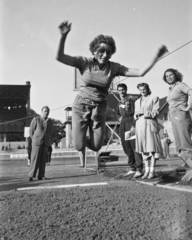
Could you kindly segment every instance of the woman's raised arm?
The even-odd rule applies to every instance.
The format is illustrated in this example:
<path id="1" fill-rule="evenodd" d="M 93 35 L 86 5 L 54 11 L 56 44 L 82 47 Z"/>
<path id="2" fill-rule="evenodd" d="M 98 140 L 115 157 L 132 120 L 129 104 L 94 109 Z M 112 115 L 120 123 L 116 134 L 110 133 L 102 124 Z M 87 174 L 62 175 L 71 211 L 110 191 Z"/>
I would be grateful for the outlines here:
<path id="1" fill-rule="evenodd" d="M 141 77 L 145 75 L 155 64 L 159 58 L 160 58 L 167 52 L 169 51 L 167 49 L 163 44 L 158 50 L 154 57 L 151 60 L 148 64 L 143 67 L 139 69 L 137 69 L 129 68 L 129 71 L 126 72 L 125 76 L 130 77 Z"/>
<path id="2" fill-rule="evenodd" d="M 56 59 L 64 64 L 72 66 L 74 65 L 74 58 L 71 56 L 65 54 L 64 51 L 65 44 L 66 38 L 71 29 L 71 23 L 67 23 L 69 22 L 67 21 L 64 22 L 59 25 L 59 26 L 61 33 L 61 39 L 60 39 L 58 51 Z"/>

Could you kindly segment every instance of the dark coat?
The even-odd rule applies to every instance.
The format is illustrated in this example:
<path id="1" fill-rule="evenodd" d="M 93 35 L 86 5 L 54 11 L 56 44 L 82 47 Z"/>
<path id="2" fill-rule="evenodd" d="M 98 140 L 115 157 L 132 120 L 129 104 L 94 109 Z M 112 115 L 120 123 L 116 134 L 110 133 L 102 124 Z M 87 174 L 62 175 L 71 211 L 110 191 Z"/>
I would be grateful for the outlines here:
<path id="1" fill-rule="evenodd" d="M 26 149 L 31 150 L 32 148 L 32 141 L 31 137 L 28 137 L 27 140 L 27 144 Z"/>

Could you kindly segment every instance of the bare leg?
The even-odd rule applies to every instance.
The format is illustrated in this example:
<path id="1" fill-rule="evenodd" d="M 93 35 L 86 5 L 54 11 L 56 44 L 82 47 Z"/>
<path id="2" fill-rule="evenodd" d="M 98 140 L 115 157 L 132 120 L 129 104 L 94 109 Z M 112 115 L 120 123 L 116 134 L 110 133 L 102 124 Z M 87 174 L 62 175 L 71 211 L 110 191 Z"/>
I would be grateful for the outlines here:
<path id="1" fill-rule="evenodd" d="M 149 160 L 144 160 L 145 170 L 145 172 L 142 178 L 142 179 L 146 179 L 149 173 L 149 169 L 150 171 L 149 166 Z"/>
<path id="2" fill-rule="evenodd" d="M 99 152 L 95 152 L 96 167 L 97 168 L 87 168 L 86 161 L 86 157 L 85 160 L 85 166 L 84 171 L 95 171 L 93 172 L 97 171 L 98 174 L 99 172 L 99 159 L 98 158 Z"/>
<path id="3" fill-rule="evenodd" d="M 83 147 L 85 148 L 81 151 L 79 151 L 80 163 L 81 167 L 85 167 L 86 169 L 86 147 Z"/>
<path id="4" fill-rule="evenodd" d="M 155 165 L 155 157 L 153 153 L 151 157 L 150 171 L 148 178 L 148 179 L 152 179 L 154 177 Z"/>
<path id="5" fill-rule="evenodd" d="M 99 174 L 99 152 L 95 152 L 96 168 L 97 174 Z"/>

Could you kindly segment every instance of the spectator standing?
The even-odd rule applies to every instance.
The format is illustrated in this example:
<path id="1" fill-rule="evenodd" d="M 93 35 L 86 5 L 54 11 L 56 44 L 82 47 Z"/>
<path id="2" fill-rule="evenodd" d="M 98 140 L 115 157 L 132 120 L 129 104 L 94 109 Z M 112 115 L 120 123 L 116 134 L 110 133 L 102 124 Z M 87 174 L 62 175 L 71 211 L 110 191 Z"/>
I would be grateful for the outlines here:
<path id="1" fill-rule="evenodd" d="M 39 180 L 46 179 L 45 176 L 45 168 L 48 157 L 48 148 L 51 144 L 52 123 L 51 119 L 48 118 L 50 110 L 48 106 L 44 106 L 41 111 L 41 116 L 34 117 L 31 123 L 30 128 L 30 136 L 32 140 L 31 164 L 30 166 L 29 177 L 29 181 L 31 181 L 36 177 L 37 173 L 39 175 L 37 176 Z"/>
<path id="2" fill-rule="evenodd" d="M 192 130 L 192 120 L 190 116 L 190 112 L 192 107 L 192 89 L 186 84 L 182 82 L 183 76 L 178 70 L 170 68 L 164 72 L 163 79 L 169 86 L 167 101 L 169 105 L 169 115 L 172 126 L 173 134 L 178 154 L 183 160 L 191 159 L 187 164 L 192 167 L 192 155 L 187 152 L 192 151 L 191 128 Z M 188 154 L 191 156 L 189 158 Z"/>
<path id="3" fill-rule="evenodd" d="M 140 177 L 142 174 L 143 163 L 142 162 L 142 157 L 140 153 L 135 152 L 135 139 L 133 140 L 125 140 L 125 132 L 129 131 L 133 129 L 135 124 L 134 115 L 134 99 L 128 96 L 127 91 L 127 86 L 122 83 L 117 85 L 117 89 L 120 97 L 120 100 L 118 104 L 117 113 L 117 117 L 120 123 L 120 136 L 123 149 L 125 153 L 128 157 L 128 165 L 131 169 L 124 175 L 126 176 L 134 174 L 134 177 Z"/>
<path id="4" fill-rule="evenodd" d="M 135 103 L 135 114 L 134 116 L 136 120 L 136 152 L 142 153 L 143 159 L 145 166 L 145 172 L 142 178 L 145 179 L 145 178 L 152 179 L 155 175 L 155 160 L 156 156 L 163 154 L 159 132 L 159 129 L 157 120 L 157 116 L 159 113 L 159 99 L 157 96 L 153 96 L 149 87 L 148 83 L 142 83 L 137 85 L 138 90 L 139 89 L 141 96 Z"/>

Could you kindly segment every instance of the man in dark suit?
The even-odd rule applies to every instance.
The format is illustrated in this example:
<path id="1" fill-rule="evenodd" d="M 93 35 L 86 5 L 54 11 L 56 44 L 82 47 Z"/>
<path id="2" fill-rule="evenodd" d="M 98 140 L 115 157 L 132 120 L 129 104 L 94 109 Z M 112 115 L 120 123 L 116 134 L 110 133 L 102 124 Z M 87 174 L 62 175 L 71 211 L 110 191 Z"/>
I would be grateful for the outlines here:
<path id="1" fill-rule="evenodd" d="M 31 123 L 30 128 L 30 136 L 32 140 L 31 164 L 30 166 L 29 177 L 29 181 L 32 181 L 34 177 L 36 177 L 38 171 L 38 178 L 39 180 L 46 179 L 45 176 L 45 168 L 48 157 L 48 148 L 51 144 L 52 123 L 52 121 L 48 118 L 50 110 L 48 106 L 44 106 L 41 111 L 41 116 L 34 117 Z"/>

